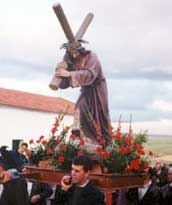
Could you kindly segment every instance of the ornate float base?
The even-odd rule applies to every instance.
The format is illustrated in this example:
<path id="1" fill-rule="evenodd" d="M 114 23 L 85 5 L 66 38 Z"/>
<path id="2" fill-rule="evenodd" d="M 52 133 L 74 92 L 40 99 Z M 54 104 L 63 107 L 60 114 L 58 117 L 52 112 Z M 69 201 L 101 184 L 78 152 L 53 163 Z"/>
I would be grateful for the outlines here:
<path id="1" fill-rule="evenodd" d="M 129 188 L 136 187 L 140 187 L 144 185 L 144 181 L 147 177 L 147 175 L 145 174 L 104 174 L 93 172 L 91 175 L 91 179 L 95 182 L 96 186 L 101 190 L 107 192 L 112 192 L 118 189 Z M 61 179 L 64 175 L 69 174 L 67 171 L 48 169 L 50 168 L 43 168 L 30 166 L 26 166 L 27 172 L 30 176 L 32 175 L 34 176 L 28 179 L 28 180 L 32 181 L 47 182 L 45 183 L 55 184 L 59 184 Z"/>

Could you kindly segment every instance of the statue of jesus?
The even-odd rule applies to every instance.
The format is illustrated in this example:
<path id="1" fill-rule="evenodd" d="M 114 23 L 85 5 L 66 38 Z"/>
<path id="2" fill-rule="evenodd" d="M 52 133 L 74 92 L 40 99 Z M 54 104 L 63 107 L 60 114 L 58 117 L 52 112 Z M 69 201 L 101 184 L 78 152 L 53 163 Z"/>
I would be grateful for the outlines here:
<path id="1" fill-rule="evenodd" d="M 92 13 L 88 14 L 76 35 L 74 36 L 64 13 L 62 8 L 59 4 L 55 4 L 53 8 L 60 22 L 64 32 L 69 42 L 62 45 L 66 49 L 66 53 L 61 63 L 57 64 L 56 69 L 55 78 L 59 80 L 60 78 L 60 82 L 55 82 L 59 85 L 54 87 L 54 78 L 52 84 L 49 85 L 53 89 L 62 88 L 60 89 L 65 89 L 69 87 L 81 87 L 81 93 L 75 107 L 74 124 L 74 131 L 81 131 L 80 134 L 83 134 L 87 139 L 91 139 L 91 142 L 95 143 L 100 142 L 100 138 L 102 144 L 108 145 L 110 140 L 109 133 L 110 122 L 108 105 L 108 101 L 107 86 L 105 78 L 103 74 L 101 65 L 99 60 L 97 56 L 92 52 L 85 49 L 82 45 L 83 41 L 82 38 L 87 28 L 93 17 Z"/>

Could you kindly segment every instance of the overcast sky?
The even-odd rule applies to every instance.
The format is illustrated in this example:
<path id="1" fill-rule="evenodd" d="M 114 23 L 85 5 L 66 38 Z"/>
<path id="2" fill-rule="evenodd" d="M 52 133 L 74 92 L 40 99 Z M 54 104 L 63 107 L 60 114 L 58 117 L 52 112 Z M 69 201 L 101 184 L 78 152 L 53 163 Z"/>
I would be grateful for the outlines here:
<path id="1" fill-rule="evenodd" d="M 94 12 L 94 18 L 84 37 L 89 43 L 86 48 L 93 50 L 98 56 L 101 61 L 104 73 L 108 83 L 109 103 L 112 121 L 117 121 L 121 113 L 123 121 L 128 121 L 131 113 L 133 117 L 133 123 L 136 123 L 140 129 L 148 129 L 149 133 L 164 134 L 172 134 L 172 59 L 171 55 L 172 51 L 172 0 L 110 0 L 106 1 L 100 0 L 89 0 L 85 1 L 79 0 L 61 0 L 60 2 L 68 19 L 74 33 L 76 33 L 81 23 L 88 12 Z M 79 94 L 79 89 L 69 89 L 55 92 L 50 90 L 48 86 L 53 74 L 56 63 L 62 59 L 64 51 L 59 49 L 60 45 L 66 41 L 65 36 L 57 19 L 52 9 L 52 5 L 58 1 L 50 0 L 17 0 L 11 1 L 7 0 L 1 2 L 0 15 L 0 87 L 22 90 L 30 92 L 66 98 L 75 102 Z"/>

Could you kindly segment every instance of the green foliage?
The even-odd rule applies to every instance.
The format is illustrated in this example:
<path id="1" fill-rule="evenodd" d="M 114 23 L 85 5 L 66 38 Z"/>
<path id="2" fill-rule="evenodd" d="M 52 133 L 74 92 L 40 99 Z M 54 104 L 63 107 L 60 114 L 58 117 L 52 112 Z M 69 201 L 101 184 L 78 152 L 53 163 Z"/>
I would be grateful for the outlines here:
<path id="1" fill-rule="evenodd" d="M 111 132 L 112 142 L 111 140 L 111 145 L 108 147 L 100 147 L 97 149 L 98 153 L 102 156 L 101 165 L 102 167 L 106 167 L 106 172 L 111 173 L 142 173 L 148 168 L 149 164 L 149 158 L 147 154 L 145 153 L 143 144 L 147 142 L 147 137 L 145 133 L 141 133 L 137 135 L 133 135 L 131 130 L 130 128 L 129 133 L 121 133 L 120 127 L 119 126 L 116 132 Z"/>

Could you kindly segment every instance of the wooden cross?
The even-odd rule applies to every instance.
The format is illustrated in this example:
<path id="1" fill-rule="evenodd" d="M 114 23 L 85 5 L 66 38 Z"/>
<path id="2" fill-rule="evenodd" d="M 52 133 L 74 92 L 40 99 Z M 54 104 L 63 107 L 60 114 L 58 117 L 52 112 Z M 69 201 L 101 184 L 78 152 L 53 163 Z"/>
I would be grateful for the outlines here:
<path id="1" fill-rule="evenodd" d="M 79 40 L 83 40 L 82 39 L 86 31 L 94 16 L 92 13 L 88 13 L 81 25 L 78 31 L 74 37 L 74 35 L 66 17 L 62 8 L 60 4 L 58 3 L 53 5 L 53 9 L 59 21 L 67 39 L 69 44 L 77 45 Z M 49 87 L 54 90 L 57 90 L 62 79 L 54 76 L 50 83 Z"/>
<path id="2" fill-rule="evenodd" d="M 81 40 L 85 33 L 87 29 L 93 18 L 93 14 L 92 13 L 88 13 L 86 17 L 80 27 L 78 31 L 75 36 L 74 36 L 71 28 L 66 17 L 62 8 L 60 4 L 58 3 L 53 5 L 53 9 L 61 25 L 64 32 L 69 43 L 75 42 L 79 40 Z"/>

